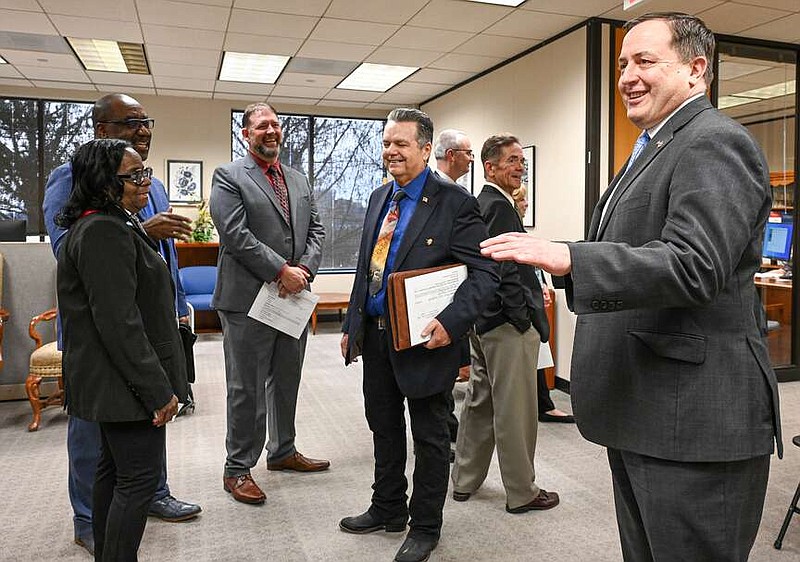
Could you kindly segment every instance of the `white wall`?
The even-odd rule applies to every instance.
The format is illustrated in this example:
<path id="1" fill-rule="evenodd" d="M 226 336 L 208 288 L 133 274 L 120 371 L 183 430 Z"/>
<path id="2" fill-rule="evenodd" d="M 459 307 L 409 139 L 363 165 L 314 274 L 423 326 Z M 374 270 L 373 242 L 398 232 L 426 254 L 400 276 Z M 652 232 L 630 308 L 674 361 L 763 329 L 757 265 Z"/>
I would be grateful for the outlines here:
<path id="1" fill-rule="evenodd" d="M 436 129 L 457 128 L 465 131 L 470 138 L 477 156 L 484 140 L 493 133 L 509 131 L 519 137 L 524 145 L 536 145 L 536 226 L 530 231 L 544 238 L 559 240 L 578 240 L 583 238 L 584 224 L 586 97 L 586 34 L 583 28 L 422 107 L 432 117 Z M 569 379 L 575 316 L 567 310 L 563 291 L 558 291 L 556 316 L 557 334 L 556 372 L 559 377 Z M 478 189 L 482 182 L 482 168 L 477 161 L 475 184 Z"/>

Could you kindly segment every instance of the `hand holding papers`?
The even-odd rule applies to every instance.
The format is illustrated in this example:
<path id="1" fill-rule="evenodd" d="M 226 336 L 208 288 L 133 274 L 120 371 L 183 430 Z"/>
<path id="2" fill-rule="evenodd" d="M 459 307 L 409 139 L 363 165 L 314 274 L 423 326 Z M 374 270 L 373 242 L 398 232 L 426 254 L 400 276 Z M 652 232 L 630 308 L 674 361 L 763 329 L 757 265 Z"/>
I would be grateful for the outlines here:
<path id="1" fill-rule="evenodd" d="M 299 339 L 307 325 L 319 297 L 309 291 L 301 291 L 295 294 L 290 294 L 284 297 L 280 297 L 278 284 L 274 282 L 268 284 L 264 282 L 249 311 L 248 316 L 295 338 Z"/>
<path id="2" fill-rule="evenodd" d="M 467 277 L 467 269 L 465 265 L 456 264 L 434 268 L 397 272 L 389 275 L 388 298 L 394 348 L 399 351 L 427 341 L 430 337 L 424 337 L 420 334 L 430 322 L 434 318 L 453 301 L 454 294 L 460 285 Z"/>

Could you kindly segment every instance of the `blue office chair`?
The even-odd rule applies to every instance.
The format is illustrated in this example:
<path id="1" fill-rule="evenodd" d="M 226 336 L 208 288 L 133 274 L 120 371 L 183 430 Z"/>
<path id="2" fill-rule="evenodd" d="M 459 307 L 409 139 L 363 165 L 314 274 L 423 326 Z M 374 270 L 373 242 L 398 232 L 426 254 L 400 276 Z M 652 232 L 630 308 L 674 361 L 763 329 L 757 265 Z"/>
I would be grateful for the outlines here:
<path id="1" fill-rule="evenodd" d="M 214 309 L 210 306 L 215 287 L 217 272 L 217 266 L 189 266 L 178 269 L 178 271 L 190 311 L 190 324 L 193 332 L 194 330 L 194 315 L 195 311 L 209 311 Z"/>

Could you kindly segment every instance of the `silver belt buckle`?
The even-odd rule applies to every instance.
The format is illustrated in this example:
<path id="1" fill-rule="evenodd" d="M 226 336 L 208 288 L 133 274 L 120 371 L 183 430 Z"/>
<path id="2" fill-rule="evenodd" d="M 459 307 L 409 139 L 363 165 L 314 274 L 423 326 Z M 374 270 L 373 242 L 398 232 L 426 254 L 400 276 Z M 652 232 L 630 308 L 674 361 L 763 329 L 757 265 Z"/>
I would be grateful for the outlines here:
<path id="1" fill-rule="evenodd" d="M 384 318 L 382 317 L 377 317 L 376 320 L 378 330 L 383 331 L 386 329 L 386 322 Z"/>

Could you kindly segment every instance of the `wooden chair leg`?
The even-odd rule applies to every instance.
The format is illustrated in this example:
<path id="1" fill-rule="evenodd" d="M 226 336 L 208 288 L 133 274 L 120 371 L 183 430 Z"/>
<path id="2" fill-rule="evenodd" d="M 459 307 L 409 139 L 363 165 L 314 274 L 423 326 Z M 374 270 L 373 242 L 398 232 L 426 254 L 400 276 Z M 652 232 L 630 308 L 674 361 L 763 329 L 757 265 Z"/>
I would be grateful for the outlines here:
<path id="1" fill-rule="evenodd" d="M 316 307 L 312 313 L 311 318 L 312 334 L 316 335 L 317 319 L 317 314 Z"/>
<path id="2" fill-rule="evenodd" d="M 33 411 L 33 419 L 28 428 L 29 432 L 37 431 L 41 421 L 41 413 L 42 407 L 40 397 L 40 384 L 43 377 L 30 374 L 29 375 L 26 380 L 25 386 L 27 395 Z"/>
<path id="3" fill-rule="evenodd" d="M 800 508 L 798 508 L 798 501 L 800 501 L 800 483 L 799 483 L 782 525 L 778 536 L 774 543 L 774 548 L 780 550 L 782 546 L 782 542 L 787 531 L 791 520 L 794 514 L 800 514 Z"/>

